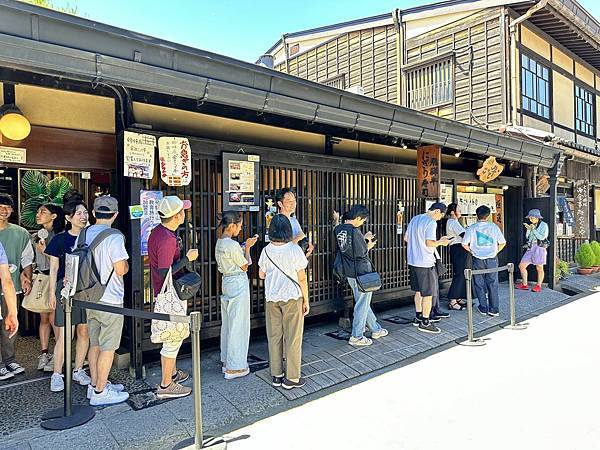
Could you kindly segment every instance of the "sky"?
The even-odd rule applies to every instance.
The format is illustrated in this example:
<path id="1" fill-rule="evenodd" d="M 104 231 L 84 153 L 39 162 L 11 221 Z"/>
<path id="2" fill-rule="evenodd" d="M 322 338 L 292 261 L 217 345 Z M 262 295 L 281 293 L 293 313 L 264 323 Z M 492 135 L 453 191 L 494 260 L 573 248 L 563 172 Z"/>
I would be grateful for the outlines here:
<path id="1" fill-rule="evenodd" d="M 149 0 L 52 0 L 56 6 L 68 5 L 77 7 L 78 15 L 93 20 L 182 44 L 221 54 L 253 63 L 276 42 L 283 34 L 390 12 L 396 8 L 402 9 L 433 2 L 429 0 L 278 0 L 220 0 L 216 1 L 198 0 L 173 0 L 167 1 Z M 596 0 L 579 0 L 580 4 L 600 20 L 600 2 Z"/>

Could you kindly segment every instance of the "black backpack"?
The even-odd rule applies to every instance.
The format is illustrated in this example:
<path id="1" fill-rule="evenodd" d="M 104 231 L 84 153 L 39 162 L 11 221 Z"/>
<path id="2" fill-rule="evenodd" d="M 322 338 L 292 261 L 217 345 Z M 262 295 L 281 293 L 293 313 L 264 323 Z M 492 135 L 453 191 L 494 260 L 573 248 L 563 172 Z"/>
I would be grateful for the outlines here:
<path id="1" fill-rule="evenodd" d="M 89 302 L 98 302 L 103 296 L 107 286 L 114 272 L 114 268 L 111 272 L 105 284 L 101 284 L 101 276 L 94 259 L 93 252 L 106 238 L 112 235 L 122 235 L 121 231 L 111 228 L 101 231 L 89 245 L 86 244 L 86 228 L 84 228 L 78 237 L 76 246 L 70 254 L 78 256 L 79 262 L 76 289 L 72 299 Z"/>

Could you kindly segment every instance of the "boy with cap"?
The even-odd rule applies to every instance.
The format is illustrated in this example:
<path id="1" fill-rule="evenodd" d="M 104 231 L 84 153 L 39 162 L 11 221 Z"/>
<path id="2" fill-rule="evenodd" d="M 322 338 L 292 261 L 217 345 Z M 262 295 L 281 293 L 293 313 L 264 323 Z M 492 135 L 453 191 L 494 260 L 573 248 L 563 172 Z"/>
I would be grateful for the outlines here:
<path id="1" fill-rule="evenodd" d="M 435 249 L 439 246 L 447 246 L 450 242 L 445 236 L 437 241 L 436 236 L 437 223 L 444 215 L 447 208 L 444 203 L 437 202 L 432 204 L 426 213 L 415 216 L 409 223 L 404 239 L 407 244 L 407 251 L 411 288 L 415 293 L 414 299 L 415 303 L 416 317 L 413 323 L 421 332 L 432 333 L 440 333 L 440 329 L 433 324 L 430 317 L 433 306 L 433 298 L 439 296 L 438 275 L 435 266 L 436 262 Z"/>
<path id="2" fill-rule="evenodd" d="M 157 210 L 162 223 L 152 230 L 148 243 L 148 255 L 150 260 L 151 278 L 154 296 L 158 295 L 170 268 L 173 276 L 184 268 L 188 263 L 197 259 L 198 255 L 198 249 L 189 249 L 185 256 L 181 257 L 181 242 L 175 232 L 185 221 L 185 211 L 191 208 L 191 201 L 183 200 L 176 196 L 167 196 L 160 200 Z M 163 343 L 161 355 L 162 380 L 156 392 L 159 399 L 184 397 L 191 394 L 191 388 L 179 384 L 189 378 L 189 374 L 176 368 L 176 358 L 182 342 L 175 343 Z"/>
<path id="3" fill-rule="evenodd" d="M 35 256 L 29 233 L 23 228 L 9 222 L 14 209 L 14 202 L 11 196 L 5 193 L 0 193 L 0 243 L 4 248 L 8 260 L 8 264 L 16 294 L 28 294 L 32 289 L 33 263 Z M 24 368 L 15 360 L 15 354 L 16 334 L 8 332 L 2 325 L 0 331 L 0 349 L 1 353 L 0 364 L 0 379 L 5 379 L 24 372 Z M 9 310 L 6 298 L 2 296 L 0 308 L 5 311 Z"/>
<path id="4" fill-rule="evenodd" d="M 539 209 L 531 209 L 526 217 L 530 222 L 530 224 L 524 223 L 526 229 L 527 249 L 520 262 L 519 267 L 521 274 L 522 282 L 515 287 L 524 291 L 529 289 L 527 268 L 530 264 L 534 264 L 536 268 L 538 277 L 536 285 L 532 289 L 533 292 L 541 292 L 544 276 L 544 265 L 546 265 L 549 229 L 547 224 L 541 220 L 543 218 Z"/>
<path id="5" fill-rule="evenodd" d="M 462 246 L 473 255 L 473 270 L 492 269 L 498 267 L 497 255 L 506 245 L 506 241 L 499 227 L 494 223 L 488 220 L 492 210 L 487 206 L 483 205 L 475 209 L 478 221 L 474 224 L 468 227 L 463 238 Z M 498 272 L 493 272 L 480 275 L 474 275 L 474 284 L 479 303 L 478 308 L 479 312 L 484 315 L 499 316 L 499 289 Z"/>
<path id="6" fill-rule="evenodd" d="M 109 195 L 95 198 L 93 212 L 97 223 L 80 232 L 84 235 L 86 245 L 92 246 L 95 240 L 99 240 L 93 252 L 92 256 L 100 274 L 100 281 L 106 288 L 102 297 L 98 302 L 106 305 L 123 307 L 124 291 L 124 285 L 123 276 L 129 271 L 128 256 L 125 246 L 125 237 L 117 230 L 111 228 L 118 215 L 118 201 Z M 111 384 L 108 377 L 113 361 L 115 352 L 120 346 L 121 337 L 124 319 L 123 315 L 94 310 L 87 310 L 87 320 L 90 343 L 88 357 L 91 381 L 88 387 L 87 396 L 92 406 L 103 406 L 125 402 L 130 396 L 121 384 Z"/>

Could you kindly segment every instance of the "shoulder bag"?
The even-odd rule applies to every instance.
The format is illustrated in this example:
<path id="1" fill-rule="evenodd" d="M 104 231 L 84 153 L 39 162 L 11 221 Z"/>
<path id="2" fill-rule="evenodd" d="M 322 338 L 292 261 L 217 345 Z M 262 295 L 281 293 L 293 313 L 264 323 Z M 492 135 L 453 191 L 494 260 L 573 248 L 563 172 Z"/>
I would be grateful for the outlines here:
<path id="1" fill-rule="evenodd" d="M 32 277 L 32 287 L 30 293 L 24 296 L 22 303 L 22 307 L 27 310 L 36 313 L 46 313 L 54 310 L 49 306 L 49 276 L 36 270 Z"/>
<path id="2" fill-rule="evenodd" d="M 179 298 L 173 284 L 172 273 L 171 268 L 166 276 L 161 290 L 156 299 L 153 312 L 173 315 L 185 316 L 187 311 L 187 301 Z M 170 343 L 181 342 L 190 335 L 189 324 L 176 322 L 157 320 L 153 319 L 151 323 L 151 342 L 156 343 Z"/>
<path id="3" fill-rule="evenodd" d="M 380 274 L 375 270 L 373 263 L 369 261 L 374 271 L 359 275 L 356 266 L 356 261 L 354 243 L 354 231 L 352 234 L 352 247 L 353 259 L 355 274 L 355 278 L 357 282 L 358 288 L 361 292 L 373 292 L 381 289 L 382 285 Z"/>
<path id="4" fill-rule="evenodd" d="M 443 264 L 440 256 L 437 250 L 438 249 L 434 249 L 434 253 L 436 260 L 435 265 L 438 277 L 442 277 L 443 276 L 447 273 L 447 269 L 445 265 Z"/>
<path id="5" fill-rule="evenodd" d="M 302 289 L 299 283 L 295 280 L 276 264 L 265 249 L 265 251 L 264 249 L 265 254 L 271 263 L 283 274 L 298 288 L 300 293 L 300 297 L 304 296 L 302 295 Z"/>

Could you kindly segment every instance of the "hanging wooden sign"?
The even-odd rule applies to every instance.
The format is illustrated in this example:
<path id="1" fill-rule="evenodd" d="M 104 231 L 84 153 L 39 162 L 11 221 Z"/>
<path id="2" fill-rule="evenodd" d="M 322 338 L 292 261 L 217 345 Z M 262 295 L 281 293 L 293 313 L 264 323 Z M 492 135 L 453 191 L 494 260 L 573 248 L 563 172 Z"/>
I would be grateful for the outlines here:
<path id="1" fill-rule="evenodd" d="M 545 194 L 549 189 L 550 188 L 549 177 L 548 175 L 541 175 L 540 177 L 539 175 L 536 185 L 536 191 L 538 195 Z"/>
<path id="2" fill-rule="evenodd" d="M 487 183 L 497 178 L 502 172 L 505 166 L 497 162 L 495 156 L 489 156 L 484 162 L 481 168 L 476 172 L 480 179 L 483 183 Z"/>
<path id="3" fill-rule="evenodd" d="M 422 198 L 438 199 L 440 195 L 441 161 L 441 147 L 436 145 L 418 147 L 417 152 L 417 195 Z"/>
<path id="4" fill-rule="evenodd" d="M 574 182 L 574 219 L 575 223 L 574 230 L 574 236 L 582 238 L 589 238 L 589 185 L 587 180 L 579 180 Z"/>

